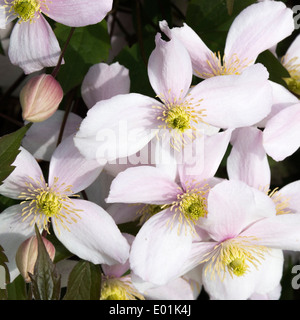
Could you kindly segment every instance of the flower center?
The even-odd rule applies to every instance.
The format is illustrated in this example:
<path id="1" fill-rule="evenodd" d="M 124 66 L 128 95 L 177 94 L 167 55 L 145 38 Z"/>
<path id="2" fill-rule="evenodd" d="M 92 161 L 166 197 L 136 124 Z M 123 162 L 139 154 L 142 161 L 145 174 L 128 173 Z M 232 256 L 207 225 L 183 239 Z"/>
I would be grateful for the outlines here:
<path id="1" fill-rule="evenodd" d="M 43 227 L 49 233 L 49 223 L 52 218 L 59 231 L 59 225 L 68 230 L 69 230 L 67 224 L 71 224 L 73 222 L 77 223 L 77 218 L 80 218 L 78 209 L 74 208 L 74 204 L 66 194 L 72 194 L 71 186 L 65 186 L 65 184 L 57 185 L 58 178 L 55 178 L 53 185 L 49 187 L 41 176 L 40 180 L 35 180 L 31 178 L 32 182 L 24 182 L 27 187 L 27 191 L 21 193 L 20 198 L 25 199 L 21 203 L 23 207 L 22 211 L 23 221 L 30 217 L 31 217 L 30 225 L 37 223 L 38 227 Z"/>
<path id="2" fill-rule="evenodd" d="M 200 218 L 206 217 L 207 213 L 207 198 L 205 194 L 209 192 L 209 188 L 207 185 L 200 187 L 195 183 L 194 187 L 186 186 L 185 192 L 177 194 L 177 200 L 172 203 L 170 210 L 175 212 L 174 216 L 178 217 L 180 223 L 180 227 L 184 225 L 185 231 L 189 226 L 190 231 L 193 232 L 195 231 L 195 225 Z M 180 188 L 181 192 L 183 190 Z M 164 206 L 161 207 L 164 209 Z"/>
<path id="3" fill-rule="evenodd" d="M 190 122 L 191 118 L 190 114 L 188 114 L 182 106 L 175 106 L 174 108 L 170 109 L 167 113 L 165 120 L 165 121 L 169 128 L 176 129 L 182 132 L 183 132 L 187 129 L 191 129 L 191 125 Z"/>
<path id="4" fill-rule="evenodd" d="M 200 78 L 208 78 L 220 75 L 238 75 L 252 62 L 246 61 L 249 59 L 245 58 L 244 60 L 240 60 L 236 54 L 233 54 L 229 59 L 225 59 L 225 54 L 222 58 L 220 52 L 216 53 L 211 53 L 211 58 L 206 61 L 211 72 L 207 72 L 201 73 L 197 71 L 196 72 Z"/>
<path id="5" fill-rule="evenodd" d="M 35 17 L 36 13 L 41 11 L 40 8 L 40 1 L 38 0 L 15 0 L 11 3 L 11 7 L 9 12 L 13 11 L 15 15 L 16 15 L 20 18 L 20 22 L 25 22 L 29 20 L 31 23 Z M 7 3 L 6 0 L 5 3 Z"/>
<path id="6" fill-rule="evenodd" d="M 244 275 L 250 271 L 250 264 L 257 268 L 258 266 L 264 258 L 265 253 L 268 251 L 268 248 L 264 246 L 255 244 L 256 238 L 254 237 L 239 237 L 235 238 L 231 238 L 219 243 L 214 247 L 213 251 L 207 254 L 205 259 L 199 263 L 207 262 L 208 263 L 205 268 L 205 274 L 210 271 L 212 280 L 214 279 L 216 273 L 221 279 L 225 278 L 226 273 L 229 273 L 231 277 L 237 276 L 239 277 Z"/>
<path id="7" fill-rule="evenodd" d="M 144 300 L 144 297 L 134 288 L 130 282 L 129 278 L 125 276 L 120 278 L 111 277 L 105 276 L 102 277 L 101 291 L 101 295 L 100 300 L 138 300 L 136 299 Z"/>
<path id="8" fill-rule="evenodd" d="M 283 78 L 287 85 L 289 90 L 294 93 L 298 95 L 300 95 L 300 65 L 298 62 L 297 64 L 298 57 L 295 57 L 287 61 L 285 57 L 282 58 L 282 63 L 285 68 L 286 68 L 290 75 L 290 78 Z"/>
<path id="9" fill-rule="evenodd" d="M 171 144 L 175 149 L 179 150 L 186 143 L 185 138 L 189 138 L 191 141 L 195 139 L 197 135 L 197 130 L 195 125 L 201 122 L 204 123 L 203 118 L 205 116 L 203 113 L 206 109 L 198 109 L 202 100 L 195 103 L 192 98 L 188 98 L 189 94 L 184 98 L 180 97 L 178 98 L 174 98 L 172 102 L 162 96 L 158 96 L 163 103 L 163 105 L 157 106 L 153 106 L 153 108 L 157 109 L 159 114 L 158 113 L 157 119 L 162 123 L 159 125 L 159 129 L 163 129 L 171 133 L 172 139 Z M 185 137 L 182 137 L 184 133 Z"/>

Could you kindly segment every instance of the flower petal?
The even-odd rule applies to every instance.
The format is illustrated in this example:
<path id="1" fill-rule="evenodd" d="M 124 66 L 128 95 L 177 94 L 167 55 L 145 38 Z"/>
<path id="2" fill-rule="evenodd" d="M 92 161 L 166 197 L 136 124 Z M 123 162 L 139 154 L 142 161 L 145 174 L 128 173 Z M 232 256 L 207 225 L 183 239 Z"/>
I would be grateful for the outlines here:
<path id="1" fill-rule="evenodd" d="M 29 183 L 35 186 L 40 187 L 38 184 L 39 183 L 45 184 L 42 171 L 36 160 L 34 158 L 29 152 L 22 147 L 20 147 L 20 152 L 12 164 L 15 168 L 9 176 L 5 179 L 0 187 L 0 194 L 10 198 L 16 199 L 20 198 L 21 193 L 27 191 L 26 183 Z"/>
<path id="2" fill-rule="evenodd" d="M 64 183 L 67 185 L 71 185 L 72 192 L 75 193 L 85 189 L 87 187 L 98 177 L 103 168 L 96 160 L 88 160 L 83 156 L 79 152 L 75 146 L 73 140 L 74 136 L 73 134 L 62 141 L 56 149 L 51 158 L 49 168 L 49 175 L 48 180 L 49 186 L 53 186 L 58 177 L 58 185 Z"/>
<path id="3" fill-rule="evenodd" d="M 88 25 L 95 24 L 103 20 L 107 14 L 112 8 L 113 0 L 100 0 L 102 1 L 94 0 L 73 0 L 72 3 L 61 0 L 52 0 L 47 2 L 47 10 L 44 10 L 44 13 L 48 15 L 52 19 L 65 25 L 75 27 L 79 27 Z"/>
<path id="4" fill-rule="evenodd" d="M 22 146 L 26 149 L 37 159 L 45 160 L 46 161 L 50 161 L 52 155 L 55 149 L 57 144 L 60 131 L 65 113 L 63 110 L 57 110 L 50 118 L 42 122 L 38 123 L 33 123 L 27 132 L 25 136 L 22 141 Z M 82 120 L 80 116 L 71 112 L 69 114 L 66 122 L 64 128 L 62 139 L 64 139 L 72 134 L 76 132 Z"/>
<path id="5" fill-rule="evenodd" d="M 282 161 L 287 157 L 293 154 L 300 146 L 300 130 L 299 126 L 300 116 L 300 104 L 298 103 L 284 109 L 278 113 L 267 122 L 263 134 L 263 144 L 267 154 L 277 161 Z"/>
<path id="6" fill-rule="evenodd" d="M 176 219 L 172 219 L 173 213 L 168 209 L 158 213 L 149 219 L 142 227 L 138 233 L 132 245 L 130 256 L 130 265 L 134 273 L 145 281 L 159 285 L 163 285 L 173 279 L 178 277 L 178 274 L 190 250 L 192 242 L 192 235 L 188 232 L 178 232 L 180 224 Z M 170 225 L 171 220 L 172 224 Z"/>
<path id="7" fill-rule="evenodd" d="M 271 248 L 275 248 L 285 250 L 300 251 L 300 235 L 299 231 L 300 225 L 300 213 L 294 214 L 290 214 L 284 214 L 266 218 L 260 220 L 248 227 L 245 231 L 241 233 L 241 236 L 255 236 L 257 244 L 267 246 Z"/>
<path id="8" fill-rule="evenodd" d="M 267 116 L 271 109 L 272 103 L 272 89 L 268 79 L 268 73 L 265 67 L 259 63 L 249 67 L 240 75 L 226 75 L 214 77 L 206 79 L 194 87 L 190 92 L 190 97 L 192 97 L 197 101 L 201 100 L 199 109 L 204 109 L 203 113 L 206 115 L 204 119 L 206 123 L 222 128 L 235 128 L 253 125 Z M 255 95 L 251 94 L 255 91 Z"/>
<path id="9" fill-rule="evenodd" d="M 240 181 L 234 180 L 221 182 L 211 189 L 208 195 L 208 214 L 206 219 L 203 219 L 202 226 L 205 230 L 209 232 L 212 238 L 217 241 L 221 241 L 227 238 L 231 238 L 236 236 L 249 225 L 255 221 L 262 218 L 275 216 L 276 212 L 274 202 L 264 193 L 256 189 L 251 187 Z"/>
<path id="10" fill-rule="evenodd" d="M 109 161 L 128 156 L 134 154 L 140 150 L 155 136 L 157 127 L 156 112 L 153 106 L 161 104 L 156 100 L 140 94 L 130 93 L 132 94 L 118 95 L 106 100 L 101 101 L 88 111 L 87 116 L 82 122 L 80 127 L 74 139 L 76 146 L 84 156 L 90 159 L 99 159 L 99 161 L 107 160 Z"/>
<path id="11" fill-rule="evenodd" d="M 56 236 L 66 247 L 70 251 L 82 259 L 90 261 L 95 264 L 100 264 L 104 263 L 110 265 L 118 263 L 125 263 L 129 256 L 129 245 L 127 241 L 123 236 L 115 223 L 108 213 L 99 206 L 89 201 L 74 199 L 73 201 L 75 209 L 82 210 L 78 213 L 80 217 L 77 221 L 67 225 L 69 230 L 65 229 L 58 220 L 54 220 L 52 223 Z"/>
<path id="12" fill-rule="evenodd" d="M 17 65 L 22 68 L 25 74 L 29 74 L 36 71 L 40 70 L 45 67 L 56 66 L 61 51 L 56 37 L 49 24 L 42 15 L 34 23 L 30 23 L 30 21 L 15 24 L 10 39 L 10 44 L 8 53 L 11 61 L 14 65 Z"/>
<path id="13" fill-rule="evenodd" d="M 206 45 L 197 34 L 194 30 L 185 23 L 184 23 L 182 27 L 177 27 L 170 29 L 168 26 L 166 21 L 161 21 L 159 24 L 160 28 L 170 39 L 173 38 L 180 40 L 187 50 L 190 56 L 192 63 L 193 70 L 195 75 L 202 77 L 201 75 L 211 73 L 211 68 L 209 63 L 214 64 L 213 53 Z"/>
<path id="14" fill-rule="evenodd" d="M 235 129 L 232 136 L 232 148 L 227 160 L 227 170 L 229 179 L 239 180 L 244 182 L 250 186 L 262 190 L 268 190 L 270 184 L 271 174 L 267 156 L 262 143 L 262 131 L 254 127 L 247 127 L 243 128 Z"/>
<path id="15" fill-rule="evenodd" d="M 161 204 L 171 203 L 177 199 L 178 190 L 178 186 L 174 181 L 169 178 L 169 176 L 159 169 L 151 166 L 139 166 L 141 167 L 129 168 L 119 174 L 112 182 L 109 195 L 106 201 L 109 203 L 117 202 L 124 203 L 138 203 Z"/>
<path id="16" fill-rule="evenodd" d="M 279 1 L 264 1 L 266 2 L 256 3 L 243 10 L 234 20 L 229 30 L 226 41 L 225 52 L 225 57 L 231 58 L 230 57 L 235 54 L 241 61 L 247 58 L 246 63 L 254 63 L 258 55 L 262 52 L 270 48 L 288 36 L 293 32 L 294 28 L 293 11 L 285 6 L 285 4 Z"/>
<path id="17" fill-rule="evenodd" d="M 13 281 L 15 277 L 19 274 L 19 270 L 16 266 L 15 257 L 17 251 L 22 242 L 30 237 L 35 234 L 34 227 L 27 221 L 23 221 L 22 213 L 22 209 L 23 205 L 18 204 L 10 207 L 4 210 L 0 215 L 0 243 L 4 250 L 4 252 L 7 257 L 9 261 L 7 264 L 10 272 L 10 280 Z"/>
<path id="18" fill-rule="evenodd" d="M 95 105 L 99 101 L 108 99 L 118 94 L 124 94 L 129 93 L 130 89 L 130 85 L 129 70 L 117 62 L 110 65 L 103 63 L 99 63 L 92 66 L 88 71 L 83 80 L 81 88 L 82 97 L 88 108 L 90 108 Z"/>
<path id="19" fill-rule="evenodd" d="M 176 38 L 169 41 L 165 41 L 161 39 L 161 35 L 157 34 L 155 39 L 156 45 L 149 58 L 148 65 L 148 74 L 150 83 L 155 92 L 163 102 L 165 101 L 171 103 L 179 99 L 183 99 L 188 91 L 192 81 L 192 67 L 190 58 L 188 53 L 182 44 Z"/>

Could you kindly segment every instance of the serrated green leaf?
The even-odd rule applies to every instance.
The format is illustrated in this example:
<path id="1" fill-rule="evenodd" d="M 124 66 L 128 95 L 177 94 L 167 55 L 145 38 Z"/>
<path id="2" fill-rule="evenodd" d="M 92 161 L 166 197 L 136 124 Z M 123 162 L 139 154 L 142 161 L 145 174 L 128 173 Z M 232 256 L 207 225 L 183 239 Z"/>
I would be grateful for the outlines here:
<path id="1" fill-rule="evenodd" d="M 11 174 L 14 169 L 14 165 L 13 167 L 12 164 L 19 153 L 20 152 L 19 148 L 22 140 L 25 134 L 31 125 L 31 122 L 25 126 L 12 133 L 0 137 L 0 186 L 4 180 Z"/>
<path id="2" fill-rule="evenodd" d="M 37 260 L 35 266 L 33 275 L 29 274 L 31 279 L 32 289 L 33 295 L 36 300 L 58 300 L 60 297 L 60 293 L 61 285 L 60 287 L 61 279 L 61 275 L 57 272 L 55 264 L 52 261 L 46 249 L 40 234 L 36 226 L 35 225 L 36 234 L 38 242 L 38 253 Z"/>
<path id="3" fill-rule="evenodd" d="M 65 93 L 76 86 L 80 85 L 90 66 L 97 63 L 107 60 L 110 47 L 110 41 L 107 29 L 107 25 L 105 19 L 103 21 L 97 24 L 76 28 L 67 47 L 64 57 L 65 64 L 61 65 L 60 70 L 57 76 L 57 79 L 60 83 Z M 70 27 L 57 23 L 54 32 L 62 48 L 65 44 L 72 27 Z"/>
<path id="4" fill-rule="evenodd" d="M 64 295 L 64 300 L 99 300 L 101 292 L 101 272 L 99 266 L 87 261 L 81 260 L 76 265 L 71 272 L 69 276 L 67 290 L 65 297 Z"/>

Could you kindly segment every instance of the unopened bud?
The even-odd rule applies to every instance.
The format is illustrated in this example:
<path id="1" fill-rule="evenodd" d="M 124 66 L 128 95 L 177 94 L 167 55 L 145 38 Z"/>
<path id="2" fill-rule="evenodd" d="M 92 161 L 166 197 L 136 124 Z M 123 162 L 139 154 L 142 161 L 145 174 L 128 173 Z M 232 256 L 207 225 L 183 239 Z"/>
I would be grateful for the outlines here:
<path id="1" fill-rule="evenodd" d="M 63 91 L 59 83 L 55 78 L 48 74 L 44 74 L 33 77 L 29 80 L 22 89 L 20 93 L 20 101 L 23 113 L 22 114 L 23 119 L 32 122 L 40 122 L 45 120 L 52 116 L 57 109 L 63 97 Z"/>
<path id="2" fill-rule="evenodd" d="M 21 274 L 26 282 L 30 282 L 31 280 L 28 273 L 33 274 L 34 272 L 34 267 L 37 259 L 38 253 L 38 242 L 36 236 L 32 236 L 23 242 L 19 247 L 16 254 L 16 264 Z M 44 237 L 42 237 L 43 242 L 50 257 L 53 261 L 55 254 L 55 248 L 53 244 L 48 240 Z"/>

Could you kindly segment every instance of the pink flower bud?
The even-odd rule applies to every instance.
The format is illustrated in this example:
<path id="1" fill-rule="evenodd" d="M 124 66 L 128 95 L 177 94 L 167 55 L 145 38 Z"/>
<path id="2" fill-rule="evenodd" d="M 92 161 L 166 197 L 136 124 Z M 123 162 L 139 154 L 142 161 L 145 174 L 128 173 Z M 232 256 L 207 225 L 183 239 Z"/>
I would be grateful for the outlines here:
<path id="1" fill-rule="evenodd" d="M 20 101 L 23 112 L 22 115 L 23 119 L 32 122 L 40 122 L 45 120 L 52 116 L 57 109 L 63 97 L 63 91 L 59 83 L 55 78 L 48 74 L 43 74 L 34 77 L 30 79 L 22 89 L 20 93 Z"/>
<path id="2" fill-rule="evenodd" d="M 16 264 L 21 274 L 26 282 L 30 282 L 31 280 L 28 274 L 28 272 L 32 274 L 34 273 L 34 267 L 37 259 L 38 251 L 38 242 L 36 236 L 32 236 L 23 242 L 19 247 L 16 254 Z M 53 261 L 55 254 L 55 248 L 52 243 L 48 240 L 46 238 L 42 237 L 44 243 L 47 251 L 52 261 Z"/>

